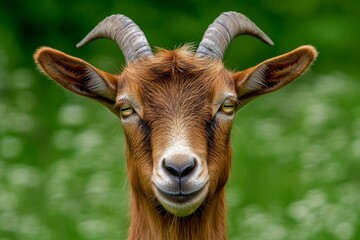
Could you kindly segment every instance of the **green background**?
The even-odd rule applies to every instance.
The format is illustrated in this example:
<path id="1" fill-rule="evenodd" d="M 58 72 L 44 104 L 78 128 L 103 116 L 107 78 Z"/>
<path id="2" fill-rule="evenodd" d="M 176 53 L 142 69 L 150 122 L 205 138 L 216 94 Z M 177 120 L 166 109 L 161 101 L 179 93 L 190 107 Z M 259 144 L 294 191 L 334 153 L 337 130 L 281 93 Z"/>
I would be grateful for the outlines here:
<path id="1" fill-rule="evenodd" d="M 298 80 L 279 92 L 254 100 L 238 113 L 233 127 L 232 138 L 234 152 L 231 175 L 227 189 L 229 239 L 268 240 L 347 239 L 360 239 L 360 81 L 359 74 L 360 6 L 357 1 L 315 0 L 274 1 L 257 0 L 249 1 L 221 0 L 145 1 L 41 0 L 35 1 L 1 0 L 0 5 L 0 240 L 25 239 L 29 240 L 56 239 L 125 239 L 127 235 L 129 186 L 126 180 L 125 163 L 125 140 L 119 120 L 99 104 L 74 95 L 61 89 L 37 71 L 31 57 L 37 47 L 47 45 L 83 59 L 102 69 L 113 73 L 120 72 L 124 62 L 122 54 L 115 44 L 108 40 L 99 40 L 77 50 L 74 46 L 100 21 L 108 15 L 122 13 L 133 19 L 145 33 L 151 46 L 172 49 L 188 42 L 198 43 L 207 27 L 221 12 L 230 10 L 242 12 L 250 18 L 274 40 L 276 46 L 270 47 L 251 37 L 245 36 L 235 39 L 228 49 L 224 61 L 229 68 L 241 70 L 305 44 L 315 45 L 321 54 L 312 69 Z"/>

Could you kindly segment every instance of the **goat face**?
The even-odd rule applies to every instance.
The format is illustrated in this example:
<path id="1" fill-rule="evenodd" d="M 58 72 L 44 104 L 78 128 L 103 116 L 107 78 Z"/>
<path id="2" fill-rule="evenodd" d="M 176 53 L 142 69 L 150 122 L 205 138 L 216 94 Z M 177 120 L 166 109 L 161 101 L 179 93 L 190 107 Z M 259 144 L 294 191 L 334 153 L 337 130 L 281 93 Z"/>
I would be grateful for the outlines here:
<path id="1" fill-rule="evenodd" d="M 277 90 L 288 84 L 302 74 L 316 58 L 317 52 L 312 46 L 302 46 L 288 53 L 265 61 L 251 68 L 238 72 L 230 72 L 222 65 L 222 57 L 228 44 L 235 36 L 243 33 L 256 36 L 271 45 L 272 41 L 243 14 L 228 12 L 223 14 L 210 25 L 195 54 L 187 46 L 173 51 L 161 50 L 153 54 L 142 31 L 128 18 L 122 15 L 114 15 L 107 18 L 96 27 L 79 45 L 98 37 L 109 37 L 115 40 L 124 53 L 127 64 L 120 76 L 104 72 L 81 60 L 47 47 L 40 48 L 35 54 L 35 60 L 39 67 L 45 74 L 70 91 L 99 101 L 120 117 L 123 124 L 127 141 L 127 166 L 132 195 L 147 201 L 146 206 L 155 206 L 156 210 L 166 210 L 175 216 L 186 217 L 208 204 L 218 192 L 222 191 L 228 177 L 231 155 L 229 135 L 235 111 L 257 96 Z"/>
<path id="2" fill-rule="evenodd" d="M 148 198 L 156 198 L 166 210 L 177 216 L 186 216 L 194 212 L 202 203 L 208 194 L 215 194 L 217 189 L 221 189 L 227 180 L 230 163 L 230 142 L 229 135 L 237 101 L 234 82 L 231 75 L 222 65 L 220 61 L 212 61 L 196 58 L 188 48 L 184 47 L 174 51 L 160 51 L 145 62 L 128 66 L 121 76 L 122 87 L 118 89 L 117 104 L 125 131 L 128 145 L 129 168 L 135 168 L 127 170 L 134 175 L 130 180 L 133 186 L 138 186 Z"/>

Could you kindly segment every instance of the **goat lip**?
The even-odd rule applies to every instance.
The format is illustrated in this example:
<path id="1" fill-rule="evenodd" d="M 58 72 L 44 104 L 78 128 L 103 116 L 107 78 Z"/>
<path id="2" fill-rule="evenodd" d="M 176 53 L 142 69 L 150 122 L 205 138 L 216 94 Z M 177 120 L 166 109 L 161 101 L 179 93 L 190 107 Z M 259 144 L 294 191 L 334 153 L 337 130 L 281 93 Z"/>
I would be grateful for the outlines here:
<path id="1" fill-rule="evenodd" d="M 176 192 L 177 193 L 165 191 L 154 184 L 155 187 L 158 193 L 161 197 L 166 199 L 169 201 L 180 204 L 183 203 L 190 201 L 195 198 L 200 194 L 201 194 L 204 189 L 206 188 L 207 182 L 205 182 L 205 184 L 198 189 L 194 191 L 190 192 L 180 192 L 182 191 Z"/>
<path id="2" fill-rule="evenodd" d="M 171 195 L 163 196 L 169 201 L 180 204 L 184 203 L 189 201 L 189 198 L 195 197 L 195 195 L 193 196 L 178 194 L 180 195 Z"/>
<path id="3" fill-rule="evenodd" d="M 175 216 L 180 217 L 184 217 L 188 216 L 194 212 L 202 203 L 206 197 L 208 193 L 208 181 L 202 182 L 202 184 L 193 185 L 192 188 L 188 188 L 188 191 L 184 192 L 179 188 L 174 191 L 170 188 L 162 188 L 157 185 L 155 181 L 153 181 L 153 185 L 156 197 L 159 202 L 167 211 Z"/>

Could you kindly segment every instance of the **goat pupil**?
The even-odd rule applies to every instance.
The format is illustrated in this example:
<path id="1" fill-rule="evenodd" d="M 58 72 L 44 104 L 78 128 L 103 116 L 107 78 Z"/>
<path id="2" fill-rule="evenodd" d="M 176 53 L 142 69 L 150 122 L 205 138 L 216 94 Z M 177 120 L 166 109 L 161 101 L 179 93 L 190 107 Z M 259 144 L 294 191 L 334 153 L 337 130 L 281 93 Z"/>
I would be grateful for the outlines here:
<path id="1" fill-rule="evenodd" d="M 221 111 L 222 111 L 228 114 L 232 114 L 234 111 L 234 109 L 235 105 L 230 101 L 232 100 L 227 100 L 222 104 Z"/>
<path id="2" fill-rule="evenodd" d="M 121 112 L 123 116 L 128 116 L 132 114 L 133 112 L 133 108 L 130 106 L 124 106 L 121 108 Z"/>

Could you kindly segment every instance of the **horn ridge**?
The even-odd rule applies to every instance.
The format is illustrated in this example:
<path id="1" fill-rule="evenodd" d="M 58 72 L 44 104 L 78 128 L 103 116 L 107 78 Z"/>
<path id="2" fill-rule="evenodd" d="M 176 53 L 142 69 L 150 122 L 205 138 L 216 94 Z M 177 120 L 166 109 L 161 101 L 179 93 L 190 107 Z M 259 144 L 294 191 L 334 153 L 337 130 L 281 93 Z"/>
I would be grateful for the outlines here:
<path id="1" fill-rule="evenodd" d="M 217 18 L 214 21 L 206 30 L 197 50 L 196 56 L 202 57 L 223 58 L 225 51 L 229 44 L 236 36 L 243 35 L 251 35 L 258 38 L 264 42 L 269 45 L 274 45 L 273 41 L 258 27 L 248 18 L 244 15 L 240 13 L 229 11 L 231 12 L 224 12 Z"/>
<path id="2" fill-rule="evenodd" d="M 116 15 L 112 15 L 106 18 L 102 21 L 96 26 L 86 35 L 84 39 L 79 42 L 75 47 L 80 47 L 93 40 L 99 38 L 109 38 L 116 42 L 119 47 L 122 51 L 124 55 L 126 62 L 136 61 L 135 60 L 141 57 L 153 55 L 153 54 L 144 33 L 142 31 L 131 19 L 124 15 L 118 14 Z"/>

